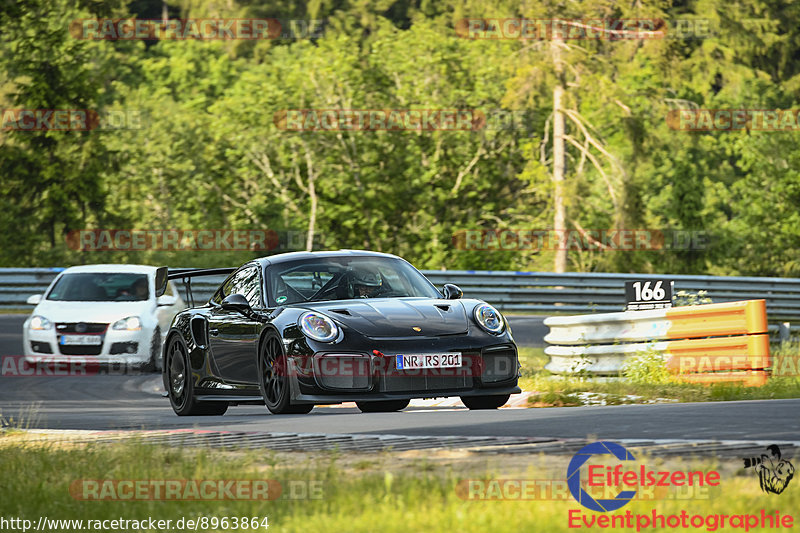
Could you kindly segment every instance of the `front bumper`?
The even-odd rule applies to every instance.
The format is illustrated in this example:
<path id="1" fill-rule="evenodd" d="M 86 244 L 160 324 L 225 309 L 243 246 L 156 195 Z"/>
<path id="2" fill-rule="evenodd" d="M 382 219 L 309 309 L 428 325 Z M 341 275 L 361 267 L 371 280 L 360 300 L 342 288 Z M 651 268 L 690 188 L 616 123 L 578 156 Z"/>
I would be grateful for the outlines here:
<path id="1" fill-rule="evenodd" d="M 143 365 L 151 361 L 153 337 L 154 333 L 151 328 L 143 328 L 135 331 L 119 330 L 113 330 L 109 327 L 100 333 L 93 333 L 92 336 L 100 338 L 99 344 L 89 344 L 67 345 L 60 343 L 61 339 L 65 334 L 58 333 L 54 329 L 46 330 L 26 330 L 23 339 L 24 346 L 23 353 L 27 358 L 38 359 L 45 359 L 53 361 L 67 361 L 77 363 L 89 363 L 131 365 Z M 156 352 L 156 357 L 160 357 L 160 348 Z"/>
<path id="2" fill-rule="evenodd" d="M 521 392 L 518 387 L 519 363 L 515 344 L 511 342 L 478 347 L 464 341 L 460 346 L 449 339 L 436 339 L 428 343 L 393 341 L 370 343 L 376 347 L 371 350 L 336 350 L 331 345 L 310 355 L 290 355 L 287 371 L 292 374 L 292 401 L 298 403 L 332 403 L 359 400 L 379 400 L 425 398 L 458 396 L 511 394 Z M 397 368 L 396 354 L 462 353 L 461 367 L 405 370 Z"/>

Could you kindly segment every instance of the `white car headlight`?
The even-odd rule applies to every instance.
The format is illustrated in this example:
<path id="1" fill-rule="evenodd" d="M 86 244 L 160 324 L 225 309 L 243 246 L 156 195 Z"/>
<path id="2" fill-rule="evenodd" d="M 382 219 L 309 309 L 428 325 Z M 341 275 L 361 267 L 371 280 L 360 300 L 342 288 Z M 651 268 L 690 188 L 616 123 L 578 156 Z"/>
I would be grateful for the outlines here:
<path id="1" fill-rule="evenodd" d="M 305 335 L 313 340 L 320 342 L 332 342 L 338 335 L 339 331 L 338 327 L 331 319 L 326 316 L 316 312 L 305 312 L 298 318 L 298 326 Z"/>
<path id="2" fill-rule="evenodd" d="M 130 316 L 117 321 L 112 325 L 112 330 L 122 330 L 133 331 L 141 329 L 141 322 L 139 316 Z"/>
<path id="3" fill-rule="evenodd" d="M 504 322 L 501 314 L 494 308 L 490 305 L 486 304 L 480 304 L 474 308 L 474 316 L 479 325 L 492 334 L 498 334 L 502 332 L 504 328 Z"/>
<path id="4" fill-rule="evenodd" d="M 52 328 L 52 324 L 49 320 L 42 316 L 34 315 L 31 319 L 29 323 L 29 329 L 34 330 L 48 330 Z"/>

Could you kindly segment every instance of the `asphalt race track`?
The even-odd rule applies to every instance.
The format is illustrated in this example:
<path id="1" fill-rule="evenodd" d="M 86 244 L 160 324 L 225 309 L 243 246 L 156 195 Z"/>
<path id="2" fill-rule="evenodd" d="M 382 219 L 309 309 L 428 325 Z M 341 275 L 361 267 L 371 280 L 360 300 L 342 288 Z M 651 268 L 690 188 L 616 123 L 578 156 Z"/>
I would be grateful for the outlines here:
<path id="1" fill-rule="evenodd" d="M 80 377 L 0 377 L 0 406 L 3 418 L 16 417 L 32 427 L 56 429 L 86 429 L 90 430 L 199 428 L 208 430 L 374 434 L 549 437 L 565 438 L 654 439 L 744 440 L 757 441 L 800 441 L 800 399 L 784 400 L 534 409 L 502 409 L 495 411 L 469 411 L 464 408 L 411 408 L 399 413 L 362 414 L 354 407 L 317 407 L 308 415 L 272 415 L 262 406 L 232 406 L 226 415 L 217 417 L 177 417 L 172 411 L 167 400 L 161 396 L 160 376 L 154 374 L 134 375 L 99 375 Z"/>
<path id="2" fill-rule="evenodd" d="M 22 326 L 28 315 L 15 315 L 0 315 L 0 355 L 21 355 L 23 347 L 22 344 Z"/>
<path id="3" fill-rule="evenodd" d="M 177 417 L 172 411 L 167 400 L 161 396 L 163 390 L 159 374 L 101 375 L 85 376 L 0 377 L 0 408 L 3 418 L 21 420 L 21 425 L 35 428 L 101 430 L 135 430 L 196 428 L 220 431 L 275 432 L 349 434 L 386 434 L 416 436 L 488 436 L 613 439 L 658 439 L 784 441 L 800 442 L 800 399 L 782 400 L 584 407 L 576 408 L 520 409 L 506 408 L 494 411 L 470 411 L 462 407 L 413 407 L 399 413 L 362 414 L 353 406 L 317 407 L 308 415 L 272 415 L 262 406 L 235 406 L 222 417 Z M 0 316 L 0 355 L 18 355 L 21 350 L 21 316 Z"/>

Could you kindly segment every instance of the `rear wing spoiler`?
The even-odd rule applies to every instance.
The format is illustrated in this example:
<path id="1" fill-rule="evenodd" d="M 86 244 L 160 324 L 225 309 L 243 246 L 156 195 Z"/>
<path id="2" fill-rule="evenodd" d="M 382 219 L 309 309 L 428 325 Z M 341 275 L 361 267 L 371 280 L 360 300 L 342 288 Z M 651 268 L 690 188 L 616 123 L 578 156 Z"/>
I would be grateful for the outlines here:
<path id="1" fill-rule="evenodd" d="M 238 269 L 234 268 L 191 269 L 169 269 L 166 267 L 159 267 L 156 272 L 156 296 L 162 296 L 166 290 L 168 281 L 176 279 L 182 280 L 186 288 L 186 298 L 190 307 L 194 307 L 194 301 L 191 286 L 191 279 L 194 277 L 220 275 L 224 274 L 229 275 Z"/>

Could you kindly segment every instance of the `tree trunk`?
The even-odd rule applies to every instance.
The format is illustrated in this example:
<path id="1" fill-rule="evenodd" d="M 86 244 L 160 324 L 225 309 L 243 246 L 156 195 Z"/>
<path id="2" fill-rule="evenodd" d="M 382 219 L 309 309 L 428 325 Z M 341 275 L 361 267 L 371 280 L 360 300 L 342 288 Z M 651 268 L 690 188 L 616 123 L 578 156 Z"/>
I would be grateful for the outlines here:
<path id="1" fill-rule="evenodd" d="M 309 173 L 308 190 L 310 201 L 310 210 L 308 228 L 306 247 L 306 251 L 312 251 L 313 247 L 317 209 L 317 197 L 315 189 L 315 183 L 313 174 Z"/>
<path id="2" fill-rule="evenodd" d="M 554 265 L 554 272 L 561 273 L 566 271 L 567 261 L 566 238 L 566 217 L 564 197 L 565 159 L 565 122 L 562 110 L 562 101 L 565 90 L 563 78 L 563 67 L 561 61 L 561 51 L 560 42 L 554 39 L 551 43 L 552 56 L 556 75 L 556 80 L 553 92 L 553 173 L 554 195 L 554 215 L 553 226 L 554 240 L 557 244 Z"/>

